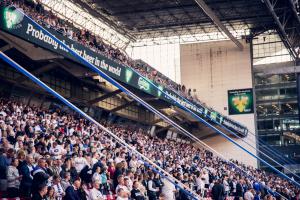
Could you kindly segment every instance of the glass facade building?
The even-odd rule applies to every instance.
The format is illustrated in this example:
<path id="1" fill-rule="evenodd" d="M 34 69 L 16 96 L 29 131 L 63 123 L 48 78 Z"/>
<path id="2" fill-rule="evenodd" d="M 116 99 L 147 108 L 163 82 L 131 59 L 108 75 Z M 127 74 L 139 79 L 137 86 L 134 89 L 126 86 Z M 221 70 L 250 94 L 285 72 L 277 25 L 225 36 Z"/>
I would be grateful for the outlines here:
<path id="1" fill-rule="evenodd" d="M 261 151 L 269 155 L 275 160 L 288 167 L 292 164 L 300 164 L 300 129 L 298 107 L 297 70 L 296 63 L 292 61 L 283 44 L 277 35 L 268 33 L 269 34 L 263 34 L 254 39 L 252 43 L 253 69 L 254 86 L 256 107 L 257 136 L 258 146 Z M 266 167 L 263 163 L 259 163 L 262 168 Z M 264 157 L 260 152 L 260 156 Z"/>

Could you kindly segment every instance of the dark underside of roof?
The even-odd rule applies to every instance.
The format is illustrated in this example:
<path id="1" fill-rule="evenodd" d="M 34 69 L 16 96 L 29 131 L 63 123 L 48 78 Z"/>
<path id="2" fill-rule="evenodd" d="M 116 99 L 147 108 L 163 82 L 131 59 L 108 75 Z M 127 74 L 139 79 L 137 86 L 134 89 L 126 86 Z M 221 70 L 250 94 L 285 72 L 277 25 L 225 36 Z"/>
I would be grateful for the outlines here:
<path id="1" fill-rule="evenodd" d="M 149 34 L 156 32 L 162 35 L 169 34 L 179 35 L 182 32 L 200 33 L 213 32 L 218 32 L 217 27 L 213 24 L 211 19 L 204 13 L 194 0 L 82 0 L 92 7 L 95 11 L 101 15 L 109 19 L 129 33 L 136 36 L 149 37 Z M 274 25 L 272 17 L 265 7 L 261 0 L 205 0 L 207 4 L 227 27 L 230 30 L 234 30 L 242 28 L 255 29 L 264 29 Z"/>
<path id="2" fill-rule="evenodd" d="M 93 15 L 102 19 L 114 27 L 122 34 L 131 38 L 139 39 L 159 37 L 174 36 L 191 35 L 216 32 L 220 31 L 219 29 L 194 0 L 71 0 L 85 9 Z M 298 27 L 300 24 L 299 18 L 297 15 L 297 5 L 298 1 L 292 0 L 200 0 L 204 1 L 226 27 L 230 31 L 234 34 L 238 30 L 250 31 L 254 35 L 271 29 L 280 30 L 280 28 L 274 17 L 274 13 L 284 26 L 286 35 L 292 37 L 293 48 L 297 45 L 299 36 Z M 269 7 L 266 2 L 270 2 Z"/>

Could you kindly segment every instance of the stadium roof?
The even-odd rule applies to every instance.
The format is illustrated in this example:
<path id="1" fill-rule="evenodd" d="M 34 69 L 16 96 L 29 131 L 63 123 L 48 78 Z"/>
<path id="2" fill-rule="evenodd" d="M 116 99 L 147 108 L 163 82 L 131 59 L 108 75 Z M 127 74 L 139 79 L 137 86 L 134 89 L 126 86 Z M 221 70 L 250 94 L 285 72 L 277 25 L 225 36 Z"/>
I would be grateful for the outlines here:
<path id="1" fill-rule="evenodd" d="M 156 37 L 168 35 L 169 36 L 176 36 L 180 34 L 188 34 L 218 32 L 218 28 L 213 24 L 211 20 L 194 0 L 114 0 L 104 1 L 82 0 L 82 1 L 94 9 L 98 14 L 106 17 L 117 23 L 121 24 L 128 32 L 138 38 L 146 38 L 156 36 Z M 206 0 L 206 4 L 211 8 L 228 29 L 232 31 L 268 26 L 273 24 L 272 18 L 266 10 L 260 0 Z"/>
<path id="2" fill-rule="evenodd" d="M 69 0 L 85 10 L 94 17 L 104 22 L 124 36 L 131 42 L 148 39 L 171 37 L 177 37 L 189 35 L 197 41 L 203 41 L 203 37 L 207 40 L 215 40 L 229 38 L 235 42 L 239 47 L 235 39 L 250 34 L 254 36 L 268 30 L 277 30 L 280 36 L 293 57 L 298 57 L 298 49 L 300 38 L 300 32 L 299 30 L 300 22 L 298 14 L 299 9 L 298 0 Z"/>

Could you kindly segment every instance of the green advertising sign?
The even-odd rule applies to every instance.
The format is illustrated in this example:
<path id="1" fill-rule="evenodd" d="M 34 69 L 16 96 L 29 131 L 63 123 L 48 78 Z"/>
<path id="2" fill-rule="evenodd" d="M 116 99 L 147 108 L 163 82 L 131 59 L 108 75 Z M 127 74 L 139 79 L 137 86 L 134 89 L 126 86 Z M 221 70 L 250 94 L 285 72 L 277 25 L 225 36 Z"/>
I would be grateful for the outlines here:
<path id="1" fill-rule="evenodd" d="M 145 78 L 141 77 L 138 78 L 138 83 L 139 89 L 143 90 L 147 92 L 150 92 L 150 84 Z"/>
<path id="2" fill-rule="evenodd" d="M 194 112 L 198 115 L 207 119 L 208 115 L 229 129 L 238 133 L 243 136 L 247 135 L 247 128 L 223 116 L 219 113 L 208 109 L 201 105 L 197 105 L 188 101 L 173 91 L 152 82 L 127 66 L 118 63 L 76 42 L 51 29 L 41 28 L 34 23 L 29 17 L 25 16 L 19 11 L 13 7 L 9 7 L 5 8 L 0 8 L 0 28 L 1 30 L 46 49 L 61 55 L 74 61 L 86 65 L 68 52 L 69 51 L 57 42 L 56 40 L 52 39 L 45 30 L 46 29 L 54 36 L 65 44 L 71 49 L 84 58 L 90 63 L 97 67 L 107 75 L 119 81 L 144 91 L 149 94 L 159 98 L 172 104 L 176 103 Z"/>
<path id="3" fill-rule="evenodd" d="M 160 97 L 164 88 L 162 88 L 164 87 L 160 85 L 158 86 L 159 90 L 156 92 L 158 92 L 157 96 L 158 94 L 158 97 Z"/>
<path id="4" fill-rule="evenodd" d="M 249 89 L 230 90 L 228 92 L 228 105 L 229 115 L 246 114 L 252 113 L 254 112 L 253 97 L 253 91 L 250 87 Z"/>
<path id="5" fill-rule="evenodd" d="M 21 23 L 24 17 L 24 15 L 20 12 L 19 12 L 12 7 L 6 7 L 3 11 L 3 17 L 5 24 L 6 28 L 11 29 L 15 28 L 19 23 Z"/>

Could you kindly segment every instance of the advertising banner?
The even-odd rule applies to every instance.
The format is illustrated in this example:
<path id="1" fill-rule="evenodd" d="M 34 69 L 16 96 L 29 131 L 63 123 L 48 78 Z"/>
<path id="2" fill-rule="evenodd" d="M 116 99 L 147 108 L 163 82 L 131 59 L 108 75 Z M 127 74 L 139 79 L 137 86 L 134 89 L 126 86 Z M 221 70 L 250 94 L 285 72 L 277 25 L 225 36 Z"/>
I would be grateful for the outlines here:
<path id="1" fill-rule="evenodd" d="M 47 29 L 48 31 L 73 50 L 83 57 L 89 62 L 100 69 L 109 76 L 117 80 L 125 83 L 172 104 L 176 102 L 181 105 L 191 110 L 200 116 L 208 119 L 206 115 L 215 117 L 215 121 L 220 123 L 236 133 L 246 137 L 248 132 L 247 128 L 227 118 L 216 112 L 212 112 L 208 109 L 200 105 L 196 105 L 188 101 L 174 92 L 155 83 L 151 84 L 145 77 L 141 76 L 130 68 L 104 56 L 97 52 L 82 45 L 77 42 L 66 37 L 52 29 Z M 52 39 L 46 32 L 35 24 L 26 16 L 13 7 L 8 7 L 0 9 L 0 29 L 6 32 L 46 49 L 70 59 L 78 63 L 85 64 L 78 60 L 57 42 Z M 166 95 L 158 89 L 160 89 L 171 96 Z"/>
<path id="2" fill-rule="evenodd" d="M 249 114 L 254 112 L 253 95 L 253 91 L 250 87 L 249 89 L 245 89 L 231 90 L 228 91 L 228 105 L 229 115 L 245 114 Z"/>

